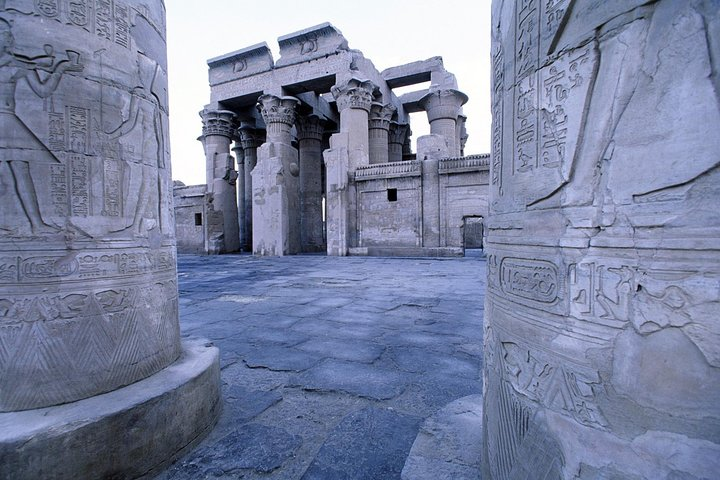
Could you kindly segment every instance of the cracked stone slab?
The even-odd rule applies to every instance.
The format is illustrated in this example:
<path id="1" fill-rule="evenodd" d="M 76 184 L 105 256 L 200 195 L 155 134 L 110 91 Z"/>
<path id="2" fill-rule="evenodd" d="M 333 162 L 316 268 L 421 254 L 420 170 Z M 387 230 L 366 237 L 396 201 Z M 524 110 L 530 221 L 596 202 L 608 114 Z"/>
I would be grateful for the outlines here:
<path id="1" fill-rule="evenodd" d="M 239 385 L 224 385 L 222 389 L 222 394 L 226 402 L 225 408 L 228 412 L 232 412 L 232 418 L 241 423 L 248 421 L 252 419 L 274 405 L 281 401 L 283 397 L 280 393 L 273 391 L 265 391 L 251 390 Z"/>
<path id="2" fill-rule="evenodd" d="M 328 338 L 322 338 L 320 339 L 312 339 L 295 347 L 301 350 L 318 354 L 322 354 L 340 360 L 345 360 L 366 363 L 371 363 L 381 356 L 384 350 L 383 346 L 373 343 L 354 340 L 344 340 Z"/>
<path id="3" fill-rule="evenodd" d="M 402 472 L 401 480 L 477 480 L 480 476 L 481 449 L 482 443 L 482 395 L 472 395 L 453 401 L 424 422 L 415 440 Z"/>
<path id="4" fill-rule="evenodd" d="M 281 467 L 283 463 L 292 458 L 297 449 L 301 446 L 302 440 L 300 436 L 290 434 L 282 428 L 266 426 L 256 423 L 249 423 L 241 426 L 215 443 L 198 449 L 172 468 L 172 479 L 189 479 L 220 477 L 231 474 L 238 478 L 243 478 L 243 471 L 250 471 L 267 474 Z"/>
<path id="5" fill-rule="evenodd" d="M 275 371 L 283 371 L 300 372 L 306 370 L 319 362 L 322 357 L 314 354 L 280 346 L 269 345 L 267 346 L 249 348 L 242 359 L 249 368 L 265 368 Z"/>
<path id="6" fill-rule="evenodd" d="M 301 480 L 326 480 L 387 479 L 398 478 L 419 426 L 421 418 L 402 414 L 389 409 L 382 409 L 371 407 L 347 415 L 330 434 L 303 476 Z"/>
<path id="7" fill-rule="evenodd" d="M 387 356 L 387 360 L 403 371 L 419 373 L 424 372 L 431 372 L 476 379 L 480 376 L 480 361 L 464 355 L 439 353 L 418 348 L 393 347 L 388 350 Z"/>
<path id="8" fill-rule="evenodd" d="M 308 390 L 331 391 L 342 391 L 358 396 L 380 400 L 392 399 L 402 393 L 409 377 L 393 370 L 379 368 L 359 363 L 330 360 L 326 361 L 298 375 L 291 377 L 290 384 Z"/>

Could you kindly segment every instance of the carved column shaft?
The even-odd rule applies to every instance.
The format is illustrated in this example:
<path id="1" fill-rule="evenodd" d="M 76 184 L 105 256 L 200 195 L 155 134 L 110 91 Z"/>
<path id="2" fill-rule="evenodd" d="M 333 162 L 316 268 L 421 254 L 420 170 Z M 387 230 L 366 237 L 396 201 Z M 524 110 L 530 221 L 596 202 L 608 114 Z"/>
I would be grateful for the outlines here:
<path id="1" fill-rule="evenodd" d="M 245 217 L 246 213 L 245 198 L 245 159 L 244 150 L 240 142 L 237 138 L 232 150 L 235 156 L 237 167 L 237 179 L 236 183 L 237 193 L 238 215 L 239 235 L 240 247 L 242 250 L 247 243 L 248 230 L 247 229 L 248 225 Z"/>
<path id="2" fill-rule="evenodd" d="M 257 147 L 259 143 L 255 130 L 251 127 L 246 125 L 242 125 L 238 130 L 238 134 L 240 138 L 240 143 L 243 149 L 245 167 L 244 170 L 244 189 L 243 187 L 244 198 L 243 205 L 245 210 L 244 215 L 244 226 L 241 226 L 245 232 L 241 246 L 245 251 L 252 251 L 252 189 L 252 177 L 251 172 L 255 167 L 257 160 Z"/>
<path id="3" fill-rule="evenodd" d="M 369 135 L 368 116 L 373 99 L 373 93 L 377 87 L 371 82 L 367 80 L 359 80 L 354 78 L 343 84 L 333 86 L 331 91 L 336 100 L 338 109 L 340 113 L 340 132 L 348 132 L 349 166 L 350 171 L 354 171 L 357 167 L 369 164 Z"/>
<path id="4" fill-rule="evenodd" d="M 324 250 L 322 210 L 322 142 L 324 131 L 324 123 L 316 116 L 312 115 L 307 117 L 299 117 L 296 125 L 299 149 L 299 168 L 301 219 L 301 243 L 303 252 L 315 252 Z"/>
<path id="5" fill-rule="evenodd" d="M 399 124 L 396 122 L 390 122 L 388 137 L 389 162 L 395 162 L 402 161 L 403 155 L 403 149 L 407 136 L 408 138 L 409 125 L 405 124 Z"/>
<path id="6" fill-rule="evenodd" d="M 388 163 L 389 159 L 389 151 L 388 134 L 390 126 L 390 120 L 396 109 L 391 105 L 384 105 L 375 101 L 371 106 L 369 117 L 369 146 L 370 164 Z"/>
<path id="7" fill-rule="evenodd" d="M 235 134 L 235 115 L 232 111 L 207 109 L 200 112 L 203 123 L 203 141 L 206 157 L 206 173 L 208 194 L 211 194 L 213 211 L 222 213 L 222 232 L 211 231 L 212 225 L 206 223 L 206 251 L 210 252 L 227 253 L 237 251 L 240 246 L 237 204 L 237 196 L 235 188 L 237 176 L 230 153 L 230 143 Z"/>

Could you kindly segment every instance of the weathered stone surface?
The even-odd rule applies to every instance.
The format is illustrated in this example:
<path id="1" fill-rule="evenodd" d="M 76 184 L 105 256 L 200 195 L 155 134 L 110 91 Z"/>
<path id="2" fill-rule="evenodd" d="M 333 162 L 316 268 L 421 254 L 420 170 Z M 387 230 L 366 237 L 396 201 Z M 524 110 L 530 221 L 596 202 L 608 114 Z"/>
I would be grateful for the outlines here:
<path id="1" fill-rule="evenodd" d="M 720 308 L 720 217 L 708 206 L 720 202 L 720 138 L 714 132 L 720 124 L 716 58 L 720 12 L 712 1 L 602 2 L 593 0 L 548 2 L 529 0 L 493 3 L 493 141 L 490 210 L 487 226 L 488 288 L 486 307 L 484 393 L 485 439 L 484 476 L 491 479 L 526 478 L 527 474 L 564 478 L 710 478 L 720 456 L 720 412 L 714 399 L 720 397 L 718 312 Z"/>
<path id="2" fill-rule="evenodd" d="M 282 466 L 284 462 L 291 458 L 301 444 L 301 438 L 290 434 L 282 428 L 267 426 L 256 423 L 246 423 L 224 437 L 210 447 L 201 448 L 196 450 L 178 466 L 173 467 L 174 473 L 180 478 L 221 477 L 227 475 L 239 475 L 243 477 L 243 470 L 266 474 L 271 472 Z M 265 447 L 266 443 L 273 446 L 269 449 Z"/>
<path id="3" fill-rule="evenodd" d="M 180 355 L 171 178 L 167 133 L 167 97 L 163 2 L 125 2 L 113 14 L 105 9 L 79 8 L 71 12 L 59 8 L 58 2 L 3 1 L 0 21 L 2 94 L 0 162 L 0 374 L 4 382 L 0 394 L 0 411 L 29 409 L 69 402 L 118 388 L 151 375 L 175 361 Z"/>
<path id="4" fill-rule="evenodd" d="M 154 375 L 128 386 L 107 393 L 63 405 L 18 412 L 0 413 L 0 478 L 15 479 L 52 479 L 57 480 L 85 478 L 136 478 L 158 472 L 179 452 L 200 440 L 213 426 L 221 411 L 218 349 L 205 346 L 205 341 L 185 342 L 183 352 L 179 360 Z"/>
<path id="5" fill-rule="evenodd" d="M 303 476 L 303 480 L 332 480 L 370 478 L 397 478 L 402 470 L 403 464 L 397 460 L 405 457 L 410 450 L 420 422 L 419 418 L 401 414 L 385 409 L 367 408 L 349 415 L 332 431 L 315 458 Z"/>
<path id="6" fill-rule="evenodd" d="M 475 480 L 480 478 L 480 466 L 482 435 L 482 395 L 472 395 L 453 401 L 423 423 L 402 470 L 401 480 Z"/>
<path id="7" fill-rule="evenodd" d="M 358 396 L 382 400 L 393 398 L 402 393 L 407 381 L 407 377 L 393 370 L 378 368 L 358 363 L 333 360 L 327 360 L 299 375 L 292 377 L 291 383 L 308 390 L 329 391 L 344 391 Z"/>

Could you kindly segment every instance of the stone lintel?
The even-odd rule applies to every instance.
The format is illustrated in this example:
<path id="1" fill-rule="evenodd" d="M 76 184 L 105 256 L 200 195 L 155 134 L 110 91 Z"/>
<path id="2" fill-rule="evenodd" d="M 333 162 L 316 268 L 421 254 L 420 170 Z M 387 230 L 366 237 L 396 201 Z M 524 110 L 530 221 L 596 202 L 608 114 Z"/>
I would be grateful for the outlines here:
<path id="1" fill-rule="evenodd" d="M 397 88 L 431 81 L 433 72 L 445 71 L 442 58 L 441 56 L 431 57 L 431 58 L 389 68 L 382 71 L 381 74 L 383 78 L 387 83 L 390 88 Z"/>
<path id="2" fill-rule="evenodd" d="M 326 22 L 315 26 L 282 36 L 278 38 L 278 43 L 280 47 L 280 59 L 276 62 L 276 67 L 303 62 L 335 53 L 339 51 L 344 51 L 348 50 L 348 43 L 340 31 L 330 23 Z"/>
<path id="3" fill-rule="evenodd" d="M 266 42 L 262 42 L 245 48 L 210 59 L 207 62 L 209 69 L 209 81 L 211 86 L 234 79 L 247 77 L 263 72 L 271 70 L 275 64 L 271 52 Z"/>
<path id="4" fill-rule="evenodd" d="M 420 90 L 409 92 L 404 94 L 399 97 L 400 102 L 407 113 L 412 113 L 421 112 L 425 110 L 420 104 L 420 100 L 431 92 L 428 88 Z"/>

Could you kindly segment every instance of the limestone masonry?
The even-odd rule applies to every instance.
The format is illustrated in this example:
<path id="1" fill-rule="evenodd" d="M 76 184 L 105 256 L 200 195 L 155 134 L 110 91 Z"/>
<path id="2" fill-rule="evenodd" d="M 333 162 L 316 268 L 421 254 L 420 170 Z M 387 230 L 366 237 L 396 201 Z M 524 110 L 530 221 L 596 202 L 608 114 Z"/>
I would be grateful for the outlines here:
<path id="1" fill-rule="evenodd" d="M 265 42 L 208 60 L 211 101 L 200 113 L 203 123 L 202 140 L 206 156 L 206 186 L 175 187 L 178 245 L 183 252 L 227 253 L 242 250 L 265 256 L 326 251 L 328 255 L 461 255 L 465 245 L 481 246 L 483 220 L 487 214 L 487 193 L 489 178 L 489 156 L 463 156 L 467 135 L 462 107 L 469 98 L 457 89 L 455 77 L 444 69 L 440 56 L 380 71 L 359 51 L 350 49 L 343 35 L 333 26 L 326 23 L 278 38 L 281 57 L 275 62 Z M 432 134 L 417 139 L 417 153 L 410 152 L 409 113 L 426 111 Z M 428 82 L 429 86 L 398 97 L 392 89 Z"/>
<path id="2" fill-rule="evenodd" d="M 715 1 L 578 1 L 494 1 L 492 18 L 493 116 L 489 221 L 487 225 L 488 281 L 485 316 L 484 417 L 484 478 L 488 480 L 537 478 L 558 479 L 716 479 L 720 470 L 720 257 L 720 150 L 717 58 L 720 51 L 720 12 Z"/>
<path id="3" fill-rule="evenodd" d="M 188 415 L 187 425 L 161 425 L 154 434 L 168 443 L 152 445 L 147 426 L 134 445 L 116 444 L 121 458 L 128 448 L 146 448 L 146 452 L 111 463 L 110 459 L 86 460 L 71 446 L 102 431 L 112 438 L 125 430 L 112 430 L 107 423 L 127 415 L 139 415 L 134 399 L 123 396 L 124 388 L 193 359 L 205 358 L 205 370 L 193 372 L 192 378 L 217 368 L 216 351 L 203 346 L 188 350 L 180 343 L 174 221 L 168 140 L 165 11 L 163 1 L 58 1 L 0 0 L 0 329 L 0 478 L 40 478 L 52 459 L 65 460 L 53 478 L 93 478 L 140 468 L 152 469 L 191 441 L 213 421 L 218 397 L 216 374 L 203 376 L 207 391 L 198 396 L 194 405 L 176 405 L 180 397 L 168 401 L 171 390 L 157 392 L 158 398 L 149 399 Z M 112 391 L 120 413 L 88 409 L 82 430 L 69 413 L 87 399 Z M 199 385 L 188 386 L 186 376 L 197 364 L 182 373 L 168 374 L 173 391 L 186 394 Z M 39 427 L 19 411 L 45 409 Z"/>

